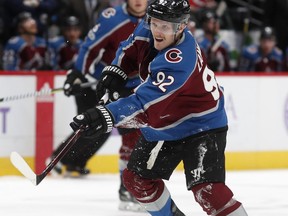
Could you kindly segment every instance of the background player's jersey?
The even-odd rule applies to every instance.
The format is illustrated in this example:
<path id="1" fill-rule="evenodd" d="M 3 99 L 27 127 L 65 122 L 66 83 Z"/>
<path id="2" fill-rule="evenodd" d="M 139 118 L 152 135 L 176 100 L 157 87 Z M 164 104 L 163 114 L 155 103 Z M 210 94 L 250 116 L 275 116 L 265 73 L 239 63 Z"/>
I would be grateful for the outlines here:
<path id="1" fill-rule="evenodd" d="M 100 77 L 102 70 L 105 66 L 110 64 L 114 58 L 118 47 L 120 42 L 127 39 L 128 37 L 133 31 L 138 24 L 141 19 L 140 19 L 129 14 L 126 9 L 126 4 L 113 8 L 108 8 L 103 11 L 96 24 L 94 28 L 90 30 L 85 40 L 80 49 L 78 57 L 75 65 L 76 69 L 80 71 L 85 74 L 90 72 L 97 80 Z M 138 73 L 136 72 L 131 77 Z M 140 83 L 138 81 L 137 85 Z"/>
<path id="2" fill-rule="evenodd" d="M 18 36 L 11 38 L 7 43 L 4 49 L 3 56 L 3 66 L 4 70 L 34 70 L 41 69 L 42 66 L 43 68 L 46 49 L 45 39 L 37 36 L 34 42 L 33 45 L 28 45 L 22 37 Z"/>
<path id="3" fill-rule="evenodd" d="M 146 69 L 148 75 L 142 66 L 141 77 L 145 81 L 136 89 L 136 93 L 128 97 L 107 105 L 108 109 L 112 111 L 115 121 L 115 126 L 134 127 L 139 127 L 145 137 L 148 141 L 167 140 L 177 140 L 204 131 L 216 128 L 227 126 L 227 119 L 224 107 L 224 98 L 221 90 L 217 83 L 213 72 L 207 66 L 206 60 L 199 46 L 192 35 L 187 31 L 184 32 L 184 36 L 180 42 L 175 46 L 166 48 L 158 53 L 151 49 L 153 39 L 150 31 L 142 26 L 141 24 L 127 41 L 123 42 L 117 53 L 117 57 L 113 62 L 128 72 L 134 70 L 128 62 L 136 62 L 141 64 L 139 56 L 144 55 L 144 60 L 154 58 Z M 137 68 L 141 68 L 141 65 L 134 64 Z"/>
<path id="4" fill-rule="evenodd" d="M 230 71 L 229 58 L 229 54 L 230 50 L 229 46 L 225 41 L 221 41 L 221 42 L 217 48 L 213 51 L 212 48 L 217 42 L 218 44 L 217 40 L 221 40 L 220 36 L 215 37 L 215 40 L 213 42 L 211 41 L 203 35 L 202 37 L 201 37 L 197 40 L 201 49 L 203 50 L 206 56 L 208 65 L 212 70 L 219 71 L 219 72 L 224 71 Z"/>
<path id="5" fill-rule="evenodd" d="M 240 60 L 239 66 L 239 70 L 242 71 L 256 71 L 263 72 L 278 71 L 282 71 L 283 67 L 283 55 L 282 51 L 278 48 L 277 47 L 273 48 L 272 52 L 267 56 L 263 56 L 258 45 L 251 45 L 249 46 L 244 48 L 242 52 L 242 56 Z"/>
<path id="6" fill-rule="evenodd" d="M 80 39 L 79 38 L 75 44 L 67 43 L 67 40 L 62 36 L 60 36 L 49 40 L 49 49 L 51 61 L 52 68 L 55 70 L 67 70 L 73 68 L 74 65 L 77 58 L 80 47 L 81 43 L 82 45 L 82 40 Z"/>

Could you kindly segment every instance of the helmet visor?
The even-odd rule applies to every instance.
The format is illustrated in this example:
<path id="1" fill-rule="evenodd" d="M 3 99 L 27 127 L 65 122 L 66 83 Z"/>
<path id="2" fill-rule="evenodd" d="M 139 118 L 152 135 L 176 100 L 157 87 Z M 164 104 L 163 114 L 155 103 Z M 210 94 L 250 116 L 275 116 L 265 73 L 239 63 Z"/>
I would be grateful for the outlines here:
<path id="1" fill-rule="evenodd" d="M 160 32 L 164 34 L 173 35 L 179 30 L 179 25 L 180 27 L 181 23 L 168 22 L 168 21 L 161 20 L 148 16 L 147 16 L 145 20 L 145 24 L 144 26 L 148 29 L 155 33 L 156 32 Z"/>

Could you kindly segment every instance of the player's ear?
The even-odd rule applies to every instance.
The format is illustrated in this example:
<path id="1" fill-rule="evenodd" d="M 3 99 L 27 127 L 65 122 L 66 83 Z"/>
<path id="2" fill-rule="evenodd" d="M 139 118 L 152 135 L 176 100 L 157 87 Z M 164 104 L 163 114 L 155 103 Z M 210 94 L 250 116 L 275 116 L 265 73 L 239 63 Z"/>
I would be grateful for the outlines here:
<path id="1" fill-rule="evenodd" d="M 183 32 L 187 25 L 186 23 L 181 23 L 178 30 L 181 34 Z"/>

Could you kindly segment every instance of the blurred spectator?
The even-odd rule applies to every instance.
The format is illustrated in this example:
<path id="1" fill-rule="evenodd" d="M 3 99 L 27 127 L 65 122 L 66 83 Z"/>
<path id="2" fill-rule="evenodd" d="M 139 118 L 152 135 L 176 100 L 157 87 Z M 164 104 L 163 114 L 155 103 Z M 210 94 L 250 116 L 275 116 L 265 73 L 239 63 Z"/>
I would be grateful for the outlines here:
<path id="1" fill-rule="evenodd" d="M 82 27 L 82 33 L 81 37 L 84 38 L 87 34 L 90 29 L 93 28 L 96 23 L 96 21 L 99 16 L 103 10 L 109 6 L 109 0 L 100 0 L 102 1 L 96 0 L 62 0 L 65 5 L 65 9 L 63 13 L 64 13 L 65 17 L 68 16 L 74 16 L 78 17 Z"/>
<path id="2" fill-rule="evenodd" d="M 191 17 L 196 23 L 196 27 L 202 27 L 198 24 L 201 24 L 202 17 L 206 14 L 207 11 L 212 11 L 218 16 L 220 24 L 222 29 L 232 29 L 233 25 L 229 14 L 227 8 L 227 4 L 225 0 L 190 0 Z"/>
<path id="3" fill-rule="evenodd" d="M 23 12 L 18 15 L 17 20 L 17 30 L 19 35 L 11 38 L 7 43 L 4 49 L 3 58 L 3 68 L 6 70 L 36 70 L 43 69 L 45 65 L 46 44 L 43 38 L 36 35 L 38 31 L 36 21 L 32 18 L 31 14 L 27 12 Z"/>
<path id="4" fill-rule="evenodd" d="M 192 12 L 195 11 L 197 11 L 204 8 L 207 9 L 211 9 L 216 8 L 217 4 L 218 3 L 214 0 L 189 0 L 190 4 L 190 8 Z"/>
<path id="5" fill-rule="evenodd" d="M 17 33 L 12 31 L 16 28 L 13 22 L 18 15 L 19 14 L 23 12 L 27 12 L 31 13 L 32 17 L 36 20 L 38 28 L 38 36 L 44 36 L 47 32 L 47 28 L 51 21 L 54 17 L 52 16 L 57 16 L 58 11 L 61 7 L 60 1 L 58 0 L 4 0 L 4 4 L 5 10 L 7 13 L 9 17 L 8 22 L 9 20 L 8 26 L 10 26 L 10 29 L 6 29 L 11 32 L 10 37 L 14 34 L 16 34 Z"/>
<path id="6" fill-rule="evenodd" d="M 283 54 L 288 46 L 288 27 L 287 29 L 288 23 L 288 0 L 266 0 L 265 3 L 264 9 L 265 13 L 264 20 L 264 24 L 268 26 L 273 26 L 275 30 L 275 33 L 277 41 L 277 46 L 282 50 Z"/>
<path id="7" fill-rule="evenodd" d="M 52 64 L 52 68 L 55 70 L 67 70 L 72 68 L 74 64 L 77 57 L 80 46 L 82 42 L 80 38 L 81 34 L 81 29 L 79 19 L 74 16 L 70 16 L 66 18 L 65 18 L 61 28 L 62 30 L 62 36 L 59 36 L 50 40 L 49 41 L 49 45 L 51 56 Z"/>
<path id="8" fill-rule="evenodd" d="M 200 47 L 204 52 L 206 54 L 208 67 L 215 71 L 219 72 L 226 71 L 230 71 L 229 54 L 229 46 L 219 34 L 220 27 L 219 20 L 215 13 L 210 11 L 209 11 L 207 12 L 206 12 L 202 20 L 202 26 L 204 33 L 201 37 L 198 38 L 198 42 Z"/>
<path id="9" fill-rule="evenodd" d="M 109 0 L 109 3 L 111 7 L 114 7 L 122 4 L 127 0 Z"/>
<path id="10" fill-rule="evenodd" d="M 188 21 L 187 27 L 191 32 L 195 37 L 196 27 L 196 22 L 194 18 L 192 17 L 190 17 Z"/>
<path id="11" fill-rule="evenodd" d="M 267 26 L 261 30 L 260 41 L 260 45 L 253 44 L 247 47 L 244 47 L 240 58 L 239 65 L 239 71 L 254 71 L 265 72 L 278 71 L 282 71 L 283 67 L 283 53 L 276 45 L 276 38 L 274 32 L 272 28 Z"/>
<path id="12" fill-rule="evenodd" d="M 199 25 L 201 21 L 202 16 L 203 18 L 203 13 L 205 13 L 207 9 L 208 10 L 215 10 L 217 5 L 217 2 L 214 0 L 189 0 L 190 4 L 191 13 L 190 14 L 190 18 L 193 20 L 195 20 L 196 27 L 200 27 Z"/>

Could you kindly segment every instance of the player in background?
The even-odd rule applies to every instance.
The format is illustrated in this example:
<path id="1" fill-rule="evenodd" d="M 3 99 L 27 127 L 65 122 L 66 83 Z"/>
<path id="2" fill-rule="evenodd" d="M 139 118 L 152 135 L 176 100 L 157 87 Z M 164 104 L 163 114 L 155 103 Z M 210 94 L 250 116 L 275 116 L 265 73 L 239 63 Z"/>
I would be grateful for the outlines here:
<path id="1" fill-rule="evenodd" d="M 262 72 L 283 71 L 283 53 L 276 45 L 276 39 L 275 34 L 272 28 L 268 26 L 266 26 L 261 29 L 259 45 L 257 44 L 253 44 L 247 47 L 244 47 L 241 54 L 239 62 L 239 71 L 255 71 Z"/>
<path id="2" fill-rule="evenodd" d="M 288 46 L 285 51 L 284 64 L 284 65 L 283 68 L 284 66 L 283 71 L 288 71 Z"/>
<path id="3" fill-rule="evenodd" d="M 5 46 L 3 53 L 3 70 L 11 70 L 15 71 L 20 70 L 26 70 L 33 71 L 41 69 L 44 67 L 44 61 L 46 50 L 46 45 L 45 40 L 41 37 L 35 35 L 38 33 L 38 30 L 36 22 L 32 17 L 30 13 L 26 12 L 23 12 L 18 15 L 17 20 L 17 28 L 19 35 L 11 38 L 9 40 Z"/>
<path id="4" fill-rule="evenodd" d="M 196 27 L 197 29 L 196 24 L 196 20 L 192 17 L 190 16 L 189 20 L 188 21 L 187 27 L 193 35 L 195 38 L 196 30 L 197 30 Z"/>
<path id="5" fill-rule="evenodd" d="M 49 40 L 49 50 L 51 54 L 51 65 L 53 68 L 53 70 L 67 70 L 73 68 L 74 65 L 77 58 L 77 57 L 82 41 L 80 37 L 81 35 L 81 28 L 80 23 L 78 18 L 74 16 L 70 16 L 66 18 L 65 18 L 62 24 L 62 35 L 56 37 Z"/>
<path id="6" fill-rule="evenodd" d="M 202 20 L 203 35 L 197 39 L 201 49 L 203 50 L 207 58 L 207 63 L 210 68 L 211 69 L 216 72 L 230 71 L 229 55 L 230 49 L 228 44 L 224 41 L 223 37 L 219 34 L 220 26 L 219 20 L 217 16 L 214 12 L 210 11 L 207 11 L 204 15 L 203 19 Z"/>
<path id="7" fill-rule="evenodd" d="M 147 0 L 127 0 L 126 3 L 114 8 L 108 8 L 103 11 L 94 28 L 90 30 L 85 40 L 81 46 L 77 60 L 73 69 L 68 71 L 66 80 L 64 86 L 64 92 L 66 96 L 75 95 L 77 107 L 77 112 L 81 113 L 88 109 L 96 106 L 97 102 L 95 90 L 91 88 L 81 88 L 78 84 L 88 82 L 87 76 L 90 79 L 99 79 L 103 68 L 107 65 L 110 65 L 115 56 L 116 51 L 121 41 L 126 40 L 146 13 Z M 90 173 L 85 167 L 88 161 L 98 150 L 108 138 L 109 134 L 103 134 L 102 136 L 92 139 L 81 137 L 75 144 L 69 152 L 60 162 L 62 162 L 56 168 L 57 172 L 62 172 L 61 164 L 65 166 L 68 171 L 74 170 L 83 175 Z M 119 166 L 120 176 L 126 166 L 133 148 L 139 137 L 139 129 L 123 129 L 118 131 L 122 138 L 122 142 L 120 150 Z M 140 206 L 126 189 L 121 181 L 119 192 L 120 203 L 119 208 L 123 210 L 141 210 Z M 139 85 L 140 81 L 138 75 L 138 71 L 136 70 L 129 75 L 127 85 L 119 93 L 122 98 L 131 94 L 133 88 Z M 65 144 L 62 144 L 53 152 L 51 157 L 59 153 Z M 131 65 L 135 64 L 131 61 Z"/>
<path id="8" fill-rule="evenodd" d="M 225 183 L 225 153 L 227 129 L 227 118 L 224 106 L 224 97 L 222 88 L 218 85 L 214 72 L 207 67 L 207 60 L 192 34 L 186 29 L 189 16 L 189 0 L 154 0 L 149 3 L 147 11 L 147 21 L 141 23 L 127 41 L 122 43 L 112 64 L 104 69 L 96 90 L 99 98 L 107 90 L 112 93 L 120 90 L 117 86 L 123 86 L 131 72 L 139 70 L 142 81 L 133 94 L 104 106 L 100 106 L 90 109 L 74 118 L 70 125 L 75 131 L 81 126 L 87 126 L 84 135 L 92 137 L 111 131 L 113 127 L 140 128 L 142 134 L 132 153 L 127 167 L 123 172 L 123 181 L 125 186 L 151 215 L 158 216 L 180 216 L 184 215 L 177 207 L 171 197 L 170 193 L 163 180 L 168 180 L 179 163 L 183 160 L 186 179 L 187 189 L 192 191 L 196 200 L 208 215 L 219 216 L 248 216 L 242 204 L 233 197 L 233 193 Z"/>

